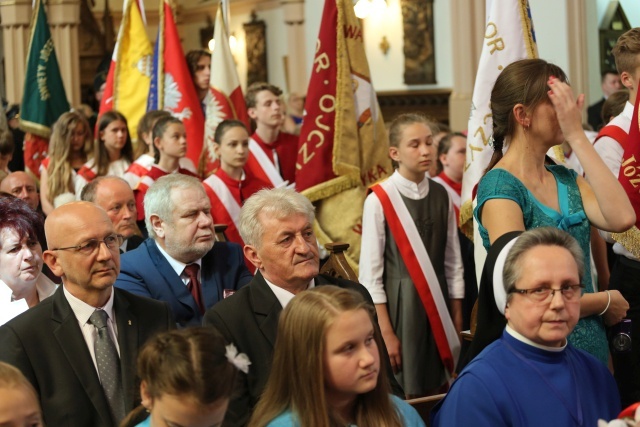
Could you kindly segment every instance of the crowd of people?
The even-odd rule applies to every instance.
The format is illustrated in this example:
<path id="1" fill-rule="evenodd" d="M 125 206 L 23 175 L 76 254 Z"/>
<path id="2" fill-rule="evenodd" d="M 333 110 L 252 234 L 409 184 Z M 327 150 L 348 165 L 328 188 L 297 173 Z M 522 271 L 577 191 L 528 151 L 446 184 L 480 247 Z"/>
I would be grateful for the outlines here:
<path id="1" fill-rule="evenodd" d="M 183 122 L 164 111 L 148 111 L 137 125 L 138 142 L 132 141 L 126 117 L 114 110 L 97 117 L 95 137 L 88 119 L 79 112 L 65 112 L 53 125 L 48 152 L 37 177 L 8 167 L 14 148 L 10 132 L 0 146 L 0 425 L 106 426 L 424 426 L 426 420 L 406 400 L 447 393 L 431 413 L 431 426 L 588 426 L 617 417 L 621 407 L 640 401 L 640 300 L 637 286 L 640 254 L 635 207 L 618 178 L 628 140 L 640 78 L 640 29 L 632 29 L 621 37 L 613 50 L 618 71 L 603 73 L 604 100 L 598 108 L 604 125 L 593 142 L 583 128 L 584 96 L 575 96 L 562 69 L 541 59 L 523 59 L 504 67 L 491 92 L 493 156 L 477 188 L 475 218 L 487 256 L 479 283 L 475 276 L 474 243 L 459 231 L 462 180 L 465 172 L 466 132 L 455 132 L 419 113 L 403 113 L 389 121 L 389 154 L 396 172 L 370 187 L 362 213 L 362 238 L 357 281 L 320 273 L 321 252 L 314 229 L 315 206 L 294 188 L 303 97 L 291 93 L 287 116 L 281 90 L 267 82 L 251 84 L 245 94 L 253 131 L 238 119 L 221 121 L 212 139 L 214 169 L 204 170 L 185 157 L 188 143 Z M 201 103 L 207 95 L 212 60 L 205 51 L 186 55 Z M 563 144 L 567 162 L 547 156 L 550 148 Z M 461 332 L 478 322 L 470 346 L 461 339 Z M 214 224 L 227 225 L 221 240 Z M 619 343 L 620 333 L 631 341 Z"/>

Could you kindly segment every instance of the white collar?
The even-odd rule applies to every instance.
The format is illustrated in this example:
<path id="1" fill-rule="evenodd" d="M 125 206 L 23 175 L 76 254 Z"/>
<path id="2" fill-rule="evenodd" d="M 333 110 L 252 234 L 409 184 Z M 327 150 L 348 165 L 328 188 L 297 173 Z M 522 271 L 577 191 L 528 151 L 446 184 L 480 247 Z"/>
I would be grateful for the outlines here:
<path id="1" fill-rule="evenodd" d="M 182 276 L 182 275 L 187 264 L 180 261 L 174 258 L 167 253 L 158 242 L 154 240 L 154 243 L 158 249 L 165 258 L 170 265 L 174 270 L 178 276 Z M 201 258 L 189 264 L 196 263 L 200 268 L 202 265 L 202 260 Z"/>
<path id="2" fill-rule="evenodd" d="M 514 329 L 507 325 L 505 329 L 507 333 L 517 340 L 534 347 L 543 350 L 551 352 L 559 352 L 563 351 L 566 347 L 568 342 L 566 339 L 564 345 L 557 347 L 552 347 L 539 344 L 525 337 L 521 334 L 514 330 Z"/>
<path id="3" fill-rule="evenodd" d="M 429 179 L 426 173 L 424 179 L 420 183 L 416 183 L 402 176 L 397 169 L 396 169 L 390 178 L 397 187 L 399 192 L 404 196 L 414 200 L 418 200 L 427 196 L 429 191 Z"/>
<path id="4" fill-rule="evenodd" d="M 634 105 L 631 102 L 627 101 L 625 105 L 624 109 L 621 114 L 630 120 L 632 120 L 633 116 Z"/>
<path id="5" fill-rule="evenodd" d="M 95 310 L 100 309 L 105 311 L 110 319 L 115 320 L 113 308 L 114 294 L 113 286 L 111 289 L 111 293 L 109 298 L 103 307 L 94 307 L 90 305 L 71 294 L 63 284 L 63 290 L 66 298 L 80 325 L 85 325 Z"/>
<path id="6" fill-rule="evenodd" d="M 263 278 L 278 300 L 283 309 L 287 306 L 290 301 L 296 296 L 289 291 L 274 284 L 269 281 L 263 276 Z M 314 279 L 311 279 L 307 289 L 311 289 L 315 287 Z"/>

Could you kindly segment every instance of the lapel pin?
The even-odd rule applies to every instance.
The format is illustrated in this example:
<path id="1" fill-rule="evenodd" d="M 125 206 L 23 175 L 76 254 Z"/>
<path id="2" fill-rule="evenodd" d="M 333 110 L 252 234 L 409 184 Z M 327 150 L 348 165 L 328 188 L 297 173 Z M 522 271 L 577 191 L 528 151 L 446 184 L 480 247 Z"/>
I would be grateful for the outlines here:
<path id="1" fill-rule="evenodd" d="M 128 320 L 128 325 L 131 326 L 132 325 L 131 320 Z"/>

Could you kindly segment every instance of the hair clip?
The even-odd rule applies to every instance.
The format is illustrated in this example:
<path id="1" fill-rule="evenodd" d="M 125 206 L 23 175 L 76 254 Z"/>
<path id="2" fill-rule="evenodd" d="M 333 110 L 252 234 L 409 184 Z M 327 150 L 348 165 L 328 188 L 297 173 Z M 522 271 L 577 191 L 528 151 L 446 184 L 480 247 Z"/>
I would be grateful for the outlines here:
<path id="1" fill-rule="evenodd" d="M 495 140 L 492 134 L 488 139 L 488 144 L 495 152 Z"/>
<path id="2" fill-rule="evenodd" d="M 239 353 L 237 349 L 234 344 L 230 344 L 226 346 L 226 350 L 225 355 L 230 363 L 232 364 L 239 370 L 248 375 L 249 367 L 251 363 L 247 355 L 243 353 Z"/>

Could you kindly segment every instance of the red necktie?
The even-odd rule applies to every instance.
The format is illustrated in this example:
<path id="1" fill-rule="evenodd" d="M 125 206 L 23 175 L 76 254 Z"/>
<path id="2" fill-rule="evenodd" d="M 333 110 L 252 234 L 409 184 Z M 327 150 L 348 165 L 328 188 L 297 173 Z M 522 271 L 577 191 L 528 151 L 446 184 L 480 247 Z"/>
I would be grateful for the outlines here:
<path id="1" fill-rule="evenodd" d="M 202 296 L 201 284 L 198 278 L 198 273 L 200 266 L 194 263 L 195 264 L 190 264 L 185 267 L 184 272 L 187 276 L 189 278 L 189 282 L 187 286 L 188 289 L 192 295 L 196 303 L 199 308 L 201 314 L 204 314 L 205 310 L 203 301 Z"/>

